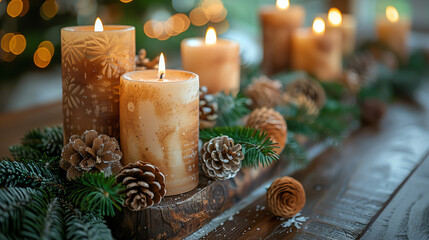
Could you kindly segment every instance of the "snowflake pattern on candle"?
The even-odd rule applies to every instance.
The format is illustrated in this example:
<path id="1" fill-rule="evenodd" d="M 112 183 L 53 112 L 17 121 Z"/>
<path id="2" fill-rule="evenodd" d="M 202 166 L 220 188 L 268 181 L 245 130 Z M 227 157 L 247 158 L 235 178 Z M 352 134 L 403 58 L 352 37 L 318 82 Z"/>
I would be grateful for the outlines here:
<path id="1" fill-rule="evenodd" d="M 79 61 L 84 57 L 84 53 L 85 45 L 84 40 L 80 38 L 69 38 L 65 35 L 61 35 L 62 47 L 62 55 L 63 63 L 66 68 L 69 68 L 75 64 Z"/>
<path id="2" fill-rule="evenodd" d="M 80 107 L 84 106 L 84 101 L 81 99 L 85 92 L 84 88 L 80 84 L 76 83 L 76 79 L 72 76 L 68 74 L 64 77 L 63 84 L 63 110 L 66 117 L 70 117 L 72 108 L 73 109 L 77 109 Z"/>

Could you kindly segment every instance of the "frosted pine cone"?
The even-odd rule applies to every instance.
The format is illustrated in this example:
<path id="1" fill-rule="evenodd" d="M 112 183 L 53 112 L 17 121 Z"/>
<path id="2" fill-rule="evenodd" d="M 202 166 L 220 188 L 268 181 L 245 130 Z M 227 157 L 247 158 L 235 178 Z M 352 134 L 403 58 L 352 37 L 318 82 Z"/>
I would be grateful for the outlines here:
<path id="1" fill-rule="evenodd" d="M 235 145 L 233 139 L 226 136 L 222 136 L 220 137 L 216 137 L 205 143 L 202 150 L 202 154 L 201 163 L 204 174 L 208 177 L 215 179 L 223 180 L 232 178 L 236 176 L 241 167 L 241 161 L 245 158 L 241 150 L 242 148 L 240 144 Z"/>
<path id="2" fill-rule="evenodd" d="M 67 170 L 67 179 L 71 180 L 81 176 L 86 172 L 104 172 L 106 176 L 116 174 L 122 166 L 120 162 L 122 155 L 119 144 L 115 138 L 111 138 L 104 134 L 99 135 L 96 131 L 92 130 L 84 132 L 81 136 L 78 135 L 74 135 L 70 137 L 69 143 L 64 146 L 61 154 L 62 158 L 60 162 L 60 167 L 65 170 Z"/>
<path id="3" fill-rule="evenodd" d="M 134 163 L 131 163 L 125 166 L 116 177 L 117 181 L 123 184 L 126 188 L 125 192 L 126 194 L 126 198 L 123 204 L 132 211 L 139 211 L 159 203 L 166 194 L 165 185 L 165 176 L 159 171 L 158 167 L 146 162 L 139 161 Z"/>
<path id="4" fill-rule="evenodd" d="M 199 110 L 200 128 L 209 128 L 214 126 L 216 122 L 218 115 L 217 117 L 218 106 L 216 101 L 215 100 L 213 95 L 209 94 L 207 94 L 207 87 L 204 86 L 200 88 L 199 93 Z"/>
<path id="5" fill-rule="evenodd" d="M 156 69 L 158 69 L 159 57 L 160 56 L 158 56 L 151 60 L 145 56 L 147 56 L 147 53 L 145 49 L 140 49 L 138 54 L 135 58 L 136 70 Z"/>

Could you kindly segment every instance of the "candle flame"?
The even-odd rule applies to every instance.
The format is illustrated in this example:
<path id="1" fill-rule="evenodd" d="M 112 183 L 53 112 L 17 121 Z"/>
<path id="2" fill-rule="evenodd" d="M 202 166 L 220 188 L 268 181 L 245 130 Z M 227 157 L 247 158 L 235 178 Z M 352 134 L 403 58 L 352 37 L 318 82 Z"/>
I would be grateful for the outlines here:
<path id="1" fill-rule="evenodd" d="M 104 30 L 103 27 L 102 20 L 101 22 L 100 18 L 97 18 L 94 25 L 94 31 L 97 32 L 102 32 Z"/>
<path id="2" fill-rule="evenodd" d="M 159 79 L 163 79 L 165 76 L 165 61 L 163 53 L 161 53 L 160 56 L 158 69 L 158 73 Z"/>
<path id="3" fill-rule="evenodd" d="M 279 9 L 283 10 L 288 9 L 290 5 L 289 0 L 277 0 L 276 3 L 276 7 Z"/>
<path id="4" fill-rule="evenodd" d="M 399 14 L 396 8 L 392 6 L 388 6 L 386 9 L 386 15 L 387 19 L 391 22 L 397 22 L 399 19 Z"/>
<path id="5" fill-rule="evenodd" d="M 328 15 L 328 19 L 331 24 L 335 26 L 339 26 L 341 24 L 342 20 L 342 15 L 339 9 L 335 8 L 331 8 L 329 11 Z"/>
<path id="6" fill-rule="evenodd" d="M 205 43 L 208 45 L 212 45 L 216 43 L 217 39 L 216 32 L 214 28 L 213 27 L 209 27 L 206 33 L 205 39 Z"/>
<path id="7" fill-rule="evenodd" d="M 313 31 L 318 34 L 323 34 L 325 30 L 325 23 L 322 18 L 318 17 L 316 18 L 315 19 L 313 23 Z"/>

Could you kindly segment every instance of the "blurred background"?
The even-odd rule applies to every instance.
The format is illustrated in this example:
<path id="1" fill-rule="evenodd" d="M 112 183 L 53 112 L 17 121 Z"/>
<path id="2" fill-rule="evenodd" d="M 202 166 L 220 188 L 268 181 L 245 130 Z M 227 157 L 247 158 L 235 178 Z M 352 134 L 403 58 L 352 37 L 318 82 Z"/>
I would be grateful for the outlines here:
<path id="1" fill-rule="evenodd" d="M 119 24 L 136 26 L 136 49 L 145 48 L 151 58 L 164 51 L 168 68 L 180 68 L 180 41 L 185 38 L 198 36 L 203 37 L 207 28 L 213 25 L 221 37 L 233 39 L 240 43 L 243 65 L 258 65 L 262 59 L 261 40 L 258 9 L 261 5 L 274 5 L 276 0 L 0 0 L 0 112 L 16 111 L 61 100 L 61 68 L 60 29 L 65 26 L 78 25 L 93 25 L 96 17 L 100 17 L 104 24 Z M 291 4 L 299 4 L 306 8 L 306 25 L 310 26 L 315 16 L 328 11 L 330 7 L 338 7 L 341 11 L 355 14 L 358 24 L 358 41 L 374 38 L 374 21 L 377 16 L 383 14 L 386 5 L 392 5 L 397 8 L 401 17 L 411 18 L 413 22 L 413 32 L 411 43 L 428 40 L 425 33 L 429 33 L 429 1 L 424 0 L 291 0 Z"/>

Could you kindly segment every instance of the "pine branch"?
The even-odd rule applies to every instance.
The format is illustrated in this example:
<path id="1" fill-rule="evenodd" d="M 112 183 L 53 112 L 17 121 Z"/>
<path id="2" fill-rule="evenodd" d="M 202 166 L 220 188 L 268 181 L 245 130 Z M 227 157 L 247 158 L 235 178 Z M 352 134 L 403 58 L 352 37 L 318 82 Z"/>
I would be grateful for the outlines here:
<path id="1" fill-rule="evenodd" d="M 63 188 L 61 184 L 60 179 L 55 176 L 50 170 L 33 162 L 2 161 L 0 163 L 0 186 L 7 187 L 22 187 L 41 188 L 43 189 L 49 187 L 53 188 L 62 189 Z"/>
<path id="2" fill-rule="evenodd" d="M 235 144 L 241 144 L 243 148 L 243 153 L 245 157 L 242 163 L 242 167 L 252 167 L 257 168 L 261 163 L 264 167 L 271 164 L 275 161 L 279 159 L 279 156 L 274 152 L 274 148 L 277 148 L 276 144 L 272 142 L 265 132 L 258 130 L 250 128 L 240 127 L 218 127 L 210 129 L 204 129 L 200 131 L 200 139 L 206 142 L 215 137 L 225 135 L 233 139 Z"/>
<path id="3" fill-rule="evenodd" d="M 44 135 L 42 139 L 41 138 L 42 146 L 42 151 L 48 155 L 49 156 L 60 156 L 62 151 L 63 145 L 63 130 L 61 126 L 54 126 L 56 127 L 46 128 L 44 130 Z"/>
<path id="4" fill-rule="evenodd" d="M 40 158 L 42 157 L 42 153 L 36 148 L 35 148 L 28 146 L 14 145 L 9 147 L 9 150 L 14 160 L 19 161 L 23 160 L 24 159 L 35 159 Z"/>
<path id="5" fill-rule="evenodd" d="M 6 235 L 9 235 L 10 238 L 16 238 L 12 236 L 17 233 L 18 230 L 21 225 L 22 218 L 25 207 L 31 203 L 33 199 L 33 196 L 37 196 L 41 195 L 39 191 L 29 188 L 19 188 L 11 187 L 11 188 L 0 189 L 0 232 Z"/>
<path id="6" fill-rule="evenodd" d="M 283 152 L 283 153 L 286 159 L 290 160 L 293 164 L 302 166 L 308 163 L 308 159 L 306 151 L 300 143 L 296 141 L 294 134 L 290 131 L 288 134 L 288 140 L 285 148 Z"/>
<path id="7" fill-rule="evenodd" d="M 65 233 L 65 225 L 63 217 L 63 212 L 64 210 L 59 198 L 51 196 L 49 193 L 47 193 L 41 196 L 34 196 L 34 202 L 30 208 L 26 209 L 22 226 L 20 233 L 25 239 L 50 239 L 54 240 L 59 239 L 64 239 Z"/>
<path id="8" fill-rule="evenodd" d="M 218 118 L 216 124 L 216 126 L 220 127 L 235 126 L 240 119 L 244 116 L 250 112 L 248 105 L 248 99 L 242 96 L 233 97 L 232 95 L 226 95 L 222 92 L 217 95 L 215 99 L 218 104 Z"/>
<path id="9" fill-rule="evenodd" d="M 105 223 L 105 221 L 90 214 L 82 215 L 82 213 L 78 211 L 72 211 L 67 209 L 65 218 L 66 228 L 66 238 L 70 240 L 113 240 L 110 230 Z"/>
<path id="10" fill-rule="evenodd" d="M 115 208 L 120 210 L 123 202 L 123 196 L 122 192 L 124 188 L 121 184 L 117 183 L 114 176 L 105 177 L 103 173 L 96 173 L 92 174 L 87 174 L 71 182 L 67 187 L 66 193 L 68 201 L 72 202 L 75 206 L 84 211 L 100 214 L 103 216 L 115 216 Z"/>

